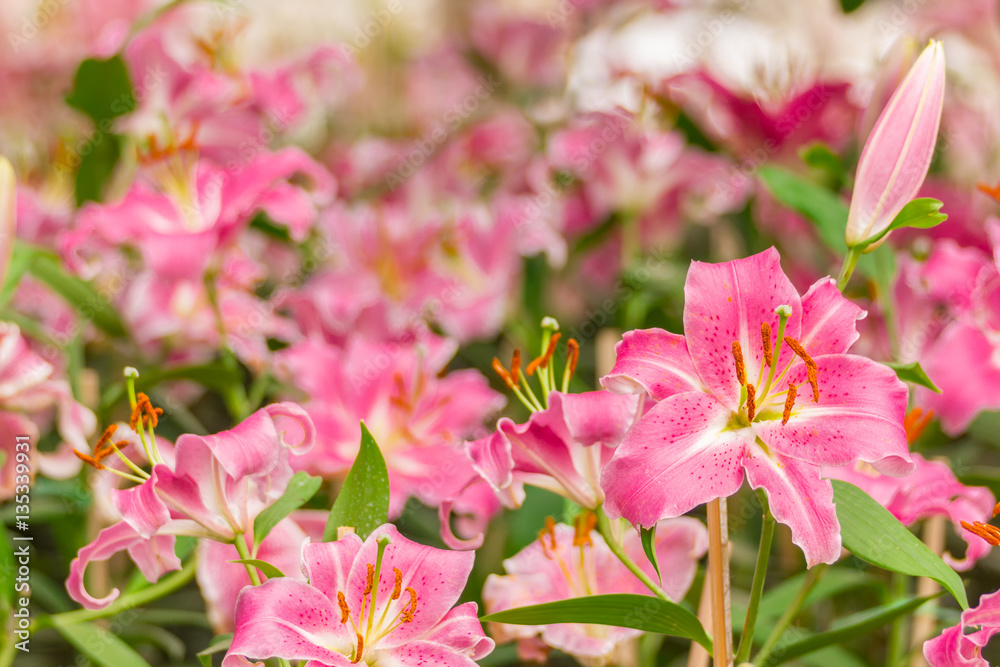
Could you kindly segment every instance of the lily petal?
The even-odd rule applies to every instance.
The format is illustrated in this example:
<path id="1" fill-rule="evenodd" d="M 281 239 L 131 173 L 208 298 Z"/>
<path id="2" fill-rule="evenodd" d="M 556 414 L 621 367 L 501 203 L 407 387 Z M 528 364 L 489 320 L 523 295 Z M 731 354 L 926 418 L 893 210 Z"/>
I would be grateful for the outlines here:
<path id="1" fill-rule="evenodd" d="M 468 602 L 454 608 L 427 634 L 426 641 L 443 645 L 474 660 L 478 660 L 491 652 L 495 645 L 493 640 L 485 636 L 483 629 L 478 617 L 478 605 L 474 602 Z"/>
<path id="2" fill-rule="evenodd" d="M 742 484 L 744 476 L 741 464 L 751 432 L 747 429 L 725 431 L 732 413 L 712 396 L 697 391 L 669 397 L 657 404 L 626 434 L 611 460 L 602 471 L 602 485 L 606 494 L 605 510 L 613 518 L 624 517 L 634 524 L 649 527 L 661 519 L 679 516 L 707 501 L 734 494 Z"/>
<path id="3" fill-rule="evenodd" d="M 791 528 L 792 540 L 803 551 L 809 567 L 822 563 L 834 563 L 840 558 L 841 550 L 840 526 L 833 503 L 833 489 L 830 480 L 820 479 L 818 467 L 772 452 L 770 456 L 756 445 L 743 462 L 749 483 L 755 489 L 763 488 L 768 496 L 771 512 L 776 521 Z"/>
<path id="4" fill-rule="evenodd" d="M 413 588 L 417 595 L 417 607 L 412 622 L 402 624 L 378 643 L 379 648 L 393 648 L 421 638 L 443 618 L 458 600 L 465 586 L 475 558 L 473 552 L 446 551 L 418 544 L 403 537 L 393 525 L 385 524 L 371 533 L 358 552 L 347 580 L 345 597 L 355 617 L 362 606 L 362 597 L 367 577 L 367 564 L 375 564 L 377 559 L 377 539 L 386 535 L 390 541 L 385 549 L 377 595 L 378 599 L 388 601 L 394 588 L 393 568 L 399 569 L 402 574 L 401 589 Z M 395 602 L 401 609 L 408 600 L 404 596 Z"/>
<path id="5" fill-rule="evenodd" d="M 645 393 L 658 401 L 675 394 L 703 389 L 703 383 L 694 366 L 684 337 L 658 328 L 626 332 L 615 347 L 616 359 L 612 372 L 601 379 L 602 386 L 616 394 Z"/>
<path id="6" fill-rule="evenodd" d="M 116 553 L 127 549 L 148 581 L 155 582 L 164 572 L 180 569 L 181 564 L 174 551 L 175 538 L 171 536 L 157 536 L 151 539 L 142 536 L 126 522 L 122 521 L 102 530 L 94 541 L 80 550 L 77 557 L 71 562 L 69 576 L 66 583 L 68 592 L 73 599 L 88 609 L 101 609 L 112 603 L 119 595 L 119 591 L 116 587 L 105 598 L 95 598 L 87 592 L 84 582 L 85 569 L 90 562 L 96 560 L 106 560 Z"/>
<path id="7" fill-rule="evenodd" d="M 351 667 L 350 659 L 338 651 L 350 652 L 353 638 L 348 635 L 347 626 L 340 624 L 340 614 L 326 596 L 318 590 L 304 583 L 287 578 L 270 579 L 260 586 L 244 588 L 238 598 L 235 615 L 236 629 L 232 643 L 223 662 L 223 667 L 243 666 L 242 656 L 251 658 L 282 657 L 288 660 L 315 660 L 332 667 Z"/>
<path id="8" fill-rule="evenodd" d="M 819 403 L 813 403 L 810 390 L 802 390 L 787 423 L 782 426 L 781 419 L 754 422 L 753 428 L 757 436 L 771 448 L 785 455 L 817 465 L 844 466 L 859 460 L 869 462 L 882 474 L 901 476 L 911 473 L 915 467 L 910 457 L 903 422 L 908 394 L 907 388 L 890 368 L 866 358 L 853 355 L 826 355 L 814 358 L 818 367 Z M 807 384 L 807 369 L 805 364 L 797 364 L 788 373 L 787 382 L 798 385 Z"/>
<path id="9" fill-rule="evenodd" d="M 814 283 L 802 297 L 802 326 L 800 342 L 809 354 L 814 357 L 826 354 L 844 354 L 859 337 L 855 323 L 866 316 L 867 312 L 842 295 L 833 279 L 823 278 Z"/>
<path id="10" fill-rule="evenodd" d="M 790 306 L 792 311 L 783 334 L 796 339 L 800 337 L 802 309 L 799 294 L 781 269 L 779 253 L 773 248 L 747 258 L 719 264 L 692 262 L 685 285 L 684 329 L 686 342 L 695 367 L 705 384 L 724 405 L 734 411 L 738 409 L 740 393 L 732 350 L 734 340 L 740 343 L 748 378 L 755 378 L 763 363 L 764 356 L 760 328 L 763 322 L 771 327 L 773 338 L 777 336 L 779 317 L 774 311 L 780 305 Z M 782 347 L 780 358 L 774 360 L 779 369 L 784 368 L 794 355 L 788 345 Z"/>

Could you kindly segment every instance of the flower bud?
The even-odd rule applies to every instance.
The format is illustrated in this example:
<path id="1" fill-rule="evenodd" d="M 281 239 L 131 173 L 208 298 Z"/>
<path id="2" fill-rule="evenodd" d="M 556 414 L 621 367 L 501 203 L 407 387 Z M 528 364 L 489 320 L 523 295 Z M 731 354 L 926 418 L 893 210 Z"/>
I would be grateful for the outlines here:
<path id="1" fill-rule="evenodd" d="M 846 241 L 849 248 L 861 244 L 884 231 L 908 202 L 915 197 L 925 178 L 934 152 L 944 99 L 945 69 L 944 53 L 940 42 L 932 41 L 924 50 L 894 93 L 876 123 L 860 157 L 846 230 Z"/>

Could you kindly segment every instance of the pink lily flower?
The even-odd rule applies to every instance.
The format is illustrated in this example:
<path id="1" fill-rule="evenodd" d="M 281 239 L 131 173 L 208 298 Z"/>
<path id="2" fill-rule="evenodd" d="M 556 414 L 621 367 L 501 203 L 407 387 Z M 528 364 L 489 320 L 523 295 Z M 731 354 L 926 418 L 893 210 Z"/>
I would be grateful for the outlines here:
<path id="1" fill-rule="evenodd" d="M 484 438 L 466 444 L 467 450 L 478 473 L 486 480 L 507 507 L 518 507 L 524 499 L 524 484 L 540 487 L 568 498 L 583 508 L 596 509 L 605 499 L 600 483 L 601 470 L 610 459 L 625 433 L 641 417 L 642 407 L 639 396 L 619 396 L 606 391 L 597 391 L 575 394 L 553 391 L 548 395 L 548 408 L 533 413 L 526 424 L 517 424 L 507 417 L 498 420 L 496 431 Z"/>
<path id="2" fill-rule="evenodd" d="M 860 157 L 846 230 L 847 247 L 853 247 L 870 239 L 885 230 L 906 204 L 915 197 L 927 174 L 935 148 L 944 100 L 945 82 L 945 62 L 943 48 L 939 41 L 932 41 L 925 49 L 896 90 L 874 126 Z"/>
<path id="3" fill-rule="evenodd" d="M 968 487 L 959 482 L 948 465 L 942 462 L 927 460 L 915 452 L 912 456 L 916 468 L 913 474 L 899 478 L 879 474 L 866 463 L 824 470 L 823 477 L 843 480 L 858 486 L 891 512 L 903 524 L 909 526 L 923 519 L 934 516 L 946 516 L 951 520 L 957 532 L 968 544 L 964 558 L 956 558 L 949 553 L 942 554 L 945 562 L 958 571 L 966 571 L 972 568 L 978 560 L 991 552 L 990 544 L 962 529 L 962 523 L 988 522 L 997 500 L 987 487 Z"/>
<path id="4" fill-rule="evenodd" d="M 981 652 L 988 644 L 991 638 L 1000 631 L 1000 591 L 981 596 L 977 606 L 963 611 L 959 625 L 946 629 L 941 635 L 924 643 L 923 648 L 923 655 L 931 667 L 989 667 L 987 660 L 982 657 Z M 966 631 L 975 627 L 980 629 L 970 632 Z"/>
<path id="5" fill-rule="evenodd" d="M 126 549 L 146 578 L 154 582 L 165 572 L 181 568 L 173 549 L 176 535 L 189 535 L 230 543 L 251 531 L 256 515 L 281 496 L 293 472 L 288 460 L 289 452 L 308 451 L 315 439 L 315 429 L 307 414 L 295 404 L 279 403 L 262 408 L 231 430 L 208 436 L 185 434 L 178 439 L 172 454 L 159 451 L 151 434 L 149 450 L 153 466 L 149 474 L 135 467 L 132 471 L 146 476 L 137 487 L 112 491 L 112 500 L 122 520 L 101 532 L 91 544 L 83 547 L 71 564 L 67 587 L 71 597 L 89 609 L 103 608 L 115 600 L 120 592 L 116 588 L 104 598 L 91 597 L 84 585 L 84 572 L 90 561 L 107 559 L 113 554 Z M 106 469 L 100 462 L 102 451 L 97 448 L 90 460 L 98 469 Z M 156 425 L 149 405 L 144 428 Z M 101 440 L 106 446 L 110 441 L 111 431 Z"/>
<path id="6" fill-rule="evenodd" d="M 271 579 L 257 587 L 245 587 L 238 598 L 233 642 L 223 662 L 223 667 L 246 666 L 252 660 L 276 657 L 291 660 L 307 660 L 310 667 L 348 667 L 355 665 L 391 664 L 406 667 L 433 665 L 444 667 L 474 667 L 474 661 L 491 653 L 495 643 L 484 635 L 474 601 L 455 606 L 475 561 L 473 553 L 441 550 L 417 544 L 405 538 L 388 523 L 375 530 L 364 542 L 352 533 L 335 542 L 306 544 L 302 550 L 302 566 L 309 583 L 283 578 Z"/>
<path id="7" fill-rule="evenodd" d="M 488 612 L 493 613 L 513 608 L 593 595 L 620 593 L 650 595 L 650 591 L 618 559 L 585 517 L 594 515 L 581 515 L 575 527 L 550 521 L 537 540 L 514 556 L 504 561 L 505 575 L 490 574 L 485 584 L 483 598 Z M 497 641 L 518 640 L 522 660 L 536 657 L 548 647 L 561 650 L 589 665 L 607 665 L 617 645 L 642 635 L 642 631 L 617 627 L 577 624 L 555 624 L 535 626 L 492 623 L 490 629 Z M 679 602 L 686 594 L 695 576 L 699 560 L 708 549 L 708 534 L 703 524 L 696 519 L 683 517 L 660 522 L 656 532 L 656 551 L 661 573 L 663 589 L 671 600 Z M 654 581 L 657 576 L 644 553 L 637 531 L 627 530 L 624 539 L 624 549 Z"/>
<path id="8" fill-rule="evenodd" d="M 720 264 L 692 263 L 685 285 L 684 337 L 658 329 L 628 332 L 616 348 L 617 363 L 601 384 L 618 393 L 645 393 L 658 402 L 628 431 L 601 476 L 608 514 L 647 527 L 664 518 L 679 516 L 706 502 L 735 493 L 747 477 L 752 487 L 766 490 L 775 519 L 791 528 L 793 541 L 803 550 L 810 566 L 839 559 L 841 539 L 829 481 L 820 478 L 820 466 L 843 466 L 866 460 L 882 473 L 899 476 L 913 471 L 903 424 L 908 391 L 892 370 L 867 358 L 845 354 L 858 336 L 855 323 L 865 312 L 841 295 L 830 278 L 819 280 L 801 297 L 781 269 L 778 253 L 773 248 L 751 257 Z"/>
<path id="9" fill-rule="evenodd" d="M 60 244 L 67 263 L 85 277 L 91 277 L 107 269 L 98 262 L 109 249 L 131 244 L 138 249 L 148 267 L 162 280 L 201 279 L 218 249 L 234 240 L 257 211 L 265 211 L 275 221 L 288 227 L 290 235 L 297 240 L 303 240 L 317 215 L 317 205 L 328 202 L 335 190 L 332 179 L 322 167 L 298 149 L 288 148 L 273 152 L 262 150 L 249 161 L 225 169 L 205 159 L 198 159 L 193 145 L 169 146 L 161 151 L 155 145 L 149 146 L 152 156 L 142 179 L 136 182 L 120 202 L 108 204 L 90 204 L 81 211 L 76 227 L 61 236 Z M 287 180 L 302 174 L 312 182 L 311 190 L 292 186 Z"/>
<path id="10" fill-rule="evenodd" d="M 900 355 L 903 361 L 919 360 L 929 376 L 941 390 L 940 394 L 921 387 L 916 390 L 916 404 L 934 410 L 945 433 L 955 436 L 966 430 L 981 411 L 1000 409 L 1000 221 L 991 218 L 986 225 L 986 232 L 993 245 L 992 256 L 977 248 L 961 247 L 948 238 L 938 241 L 924 262 L 905 259 L 895 293 L 901 334 Z"/>
<path id="11" fill-rule="evenodd" d="M 32 349 L 15 324 L 0 323 L 0 428 L 5 438 L 0 445 L 0 499 L 13 497 L 16 486 L 16 436 L 27 436 L 32 444 L 31 459 L 38 462 L 29 469 L 32 477 L 37 470 L 50 477 L 64 478 L 71 477 L 79 472 L 79 461 L 73 461 L 71 448 L 86 447 L 86 439 L 96 430 L 96 417 L 90 410 L 75 400 L 68 381 L 59 377 L 55 368 Z M 53 453 L 41 453 L 36 448 L 39 436 L 48 431 L 53 422 L 64 443 Z"/>
<path id="12" fill-rule="evenodd" d="M 318 427 L 317 447 L 294 462 L 295 468 L 328 478 L 344 475 L 356 457 L 360 440 L 359 421 L 364 420 L 386 458 L 390 484 L 390 517 L 398 517 L 411 497 L 431 507 L 439 507 L 446 501 L 454 501 L 457 510 L 472 517 L 470 529 L 482 526 L 499 508 L 494 498 L 468 487 L 477 477 L 471 462 L 462 450 L 462 440 L 482 432 L 484 420 L 498 412 L 506 402 L 477 370 L 460 370 L 441 375 L 458 347 L 453 341 L 428 335 L 413 343 L 373 343 L 355 335 L 341 348 L 312 339 L 297 344 L 275 355 L 278 372 L 311 397 L 304 407 Z"/>

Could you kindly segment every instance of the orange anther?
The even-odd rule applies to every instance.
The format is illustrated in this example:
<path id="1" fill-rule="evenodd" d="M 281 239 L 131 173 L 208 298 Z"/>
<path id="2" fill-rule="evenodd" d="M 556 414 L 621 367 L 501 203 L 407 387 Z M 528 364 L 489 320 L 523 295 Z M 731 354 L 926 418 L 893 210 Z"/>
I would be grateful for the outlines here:
<path id="1" fill-rule="evenodd" d="M 738 341 L 733 341 L 732 346 L 732 353 L 735 361 L 736 373 L 738 382 L 742 386 L 746 386 L 746 380 L 744 360 L 741 345 Z"/>

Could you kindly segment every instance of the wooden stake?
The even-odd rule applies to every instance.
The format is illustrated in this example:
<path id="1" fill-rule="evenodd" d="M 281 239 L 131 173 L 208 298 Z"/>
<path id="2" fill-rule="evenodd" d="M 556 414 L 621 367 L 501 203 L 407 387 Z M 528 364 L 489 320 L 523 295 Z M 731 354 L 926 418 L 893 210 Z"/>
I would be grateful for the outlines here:
<path id="1" fill-rule="evenodd" d="M 923 643 L 935 635 L 936 627 L 936 621 L 933 601 L 923 607 L 915 614 L 911 630 L 911 640 L 910 644 L 913 655 L 910 667 L 928 667 L 927 663 L 923 656 L 922 647 Z M 924 527 L 923 540 L 929 549 L 938 555 L 943 553 L 945 546 L 946 516 L 935 516 L 927 519 Z M 915 594 L 919 597 L 936 594 L 940 589 L 939 584 L 934 580 L 926 577 L 919 577 Z"/>
<path id="2" fill-rule="evenodd" d="M 729 568 L 729 554 L 726 498 L 712 500 L 707 507 L 709 539 L 709 576 L 712 586 L 712 632 L 714 651 L 714 667 L 733 667 L 733 656 L 730 609 Z"/>

